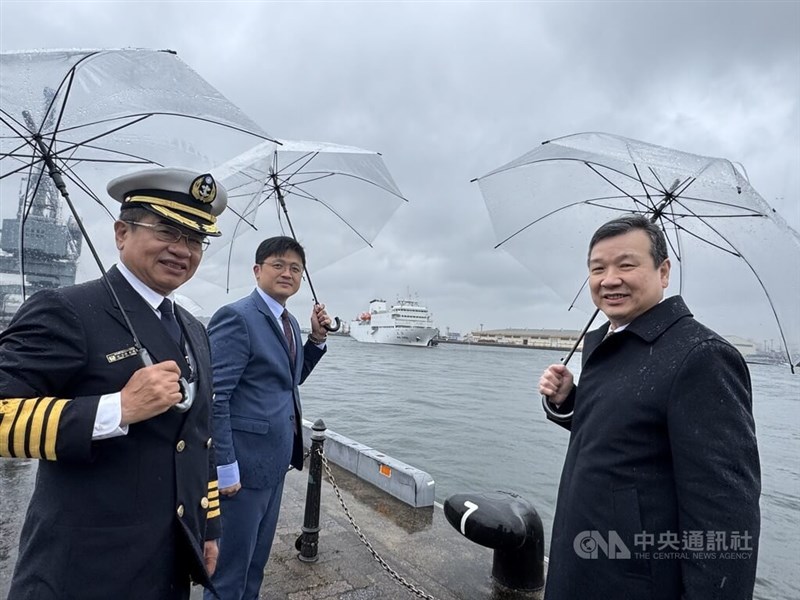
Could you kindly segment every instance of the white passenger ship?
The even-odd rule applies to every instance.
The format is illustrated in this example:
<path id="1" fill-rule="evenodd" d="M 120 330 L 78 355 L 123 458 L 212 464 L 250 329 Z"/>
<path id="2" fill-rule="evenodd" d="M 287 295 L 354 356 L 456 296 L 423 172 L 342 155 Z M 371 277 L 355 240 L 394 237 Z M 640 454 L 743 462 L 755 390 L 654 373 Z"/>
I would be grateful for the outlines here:
<path id="1" fill-rule="evenodd" d="M 358 318 L 350 322 L 350 336 L 360 342 L 421 346 L 429 346 L 438 334 L 438 330 L 433 326 L 431 314 L 428 309 L 417 302 L 409 299 L 401 299 L 389 309 L 385 300 L 375 299 L 370 302 L 368 312 L 361 313 Z"/>

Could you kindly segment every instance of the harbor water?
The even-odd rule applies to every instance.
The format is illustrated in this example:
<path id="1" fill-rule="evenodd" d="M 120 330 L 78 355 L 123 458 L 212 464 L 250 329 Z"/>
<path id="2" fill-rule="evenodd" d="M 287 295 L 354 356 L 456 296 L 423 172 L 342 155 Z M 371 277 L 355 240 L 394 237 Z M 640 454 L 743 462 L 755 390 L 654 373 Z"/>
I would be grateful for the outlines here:
<path id="1" fill-rule="evenodd" d="M 331 429 L 430 473 L 435 480 L 437 502 L 456 492 L 502 490 L 516 492 L 533 502 L 542 517 L 548 545 L 559 479 L 569 433 L 545 419 L 535 387 L 542 369 L 564 356 L 558 351 L 443 344 L 434 349 L 359 343 L 348 338 L 330 336 L 329 351 L 301 389 L 305 419 L 322 418 Z M 755 598 L 762 600 L 798 600 L 800 594 L 800 375 L 793 375 L 786 365 L 750 365 L 754 391 L 754 408 L 762 469 L 762 528 Z M 574 372 L 579 371 L 579 354 L 569 363 Z"/>
<path id="2" fill-rule="evenodd" d="M 540 513 L 549 542 L 558 483 L 569 434 L 544 418 L 536 388 L 539 375 L 547 365 L 558 361 L 562 353 L 540 350 L 444 344 L 434 348 L 409 347 L 359 343 L 346 337 L 330 336 L 328 353 L 302 388 L 305 419 L 323 418 L 328 428 L 430 473 L 436 482 L 437 501 L 457 492 L 502 490 L 515 492 L 531 500 Z M 762 468 L 762 528 L 755 598 L 759 600 L 798 600 L 800 591 L 800 375 L 792 375 L 786 366 L 750 365 L 754 388 L 754 407 Z M 4 509 L 0 514 L 0 596 L 4 598 L 16 555 L 19 521 L 29 498 L 36 462 L 0 459 L 0 482 L 4 496 Z M 576 355 L 570 366 L 576 371 L 580 361 Z"/>

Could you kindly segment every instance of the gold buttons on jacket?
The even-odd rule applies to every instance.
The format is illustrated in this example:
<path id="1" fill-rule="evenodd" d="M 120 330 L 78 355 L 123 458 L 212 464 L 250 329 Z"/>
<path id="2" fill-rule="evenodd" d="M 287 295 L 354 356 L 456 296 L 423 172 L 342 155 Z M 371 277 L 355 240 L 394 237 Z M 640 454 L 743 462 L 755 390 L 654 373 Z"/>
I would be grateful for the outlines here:
<path id="1" fill-rule="evenodd" d="M 182 440 L 181 440 L 177 443 L 176 448 L 177 452 L 182 452 L 185 448 L 186 445 L 184 441 Z"/>
<path id="2" fill-rule="evenodd" d="M 181 503 L 177 508 L 177 516 L 179 517 L 183 517 L 184 513 L 184 507 Z"/>
<path id="3" fill-rule="evenodd" d="M 212 443 L 212 439 L 213 438 L 209 437 L 206 443 L 206 447 L 209 448 L 211 447 Z"/>
<path id="4" fill-rule="evenodd" d="M 200 504 L 203 509 L 204 509 L 208 508 L 209 504 L 208 498 L 206 497 L 202 497 L 200 501 Z"/>

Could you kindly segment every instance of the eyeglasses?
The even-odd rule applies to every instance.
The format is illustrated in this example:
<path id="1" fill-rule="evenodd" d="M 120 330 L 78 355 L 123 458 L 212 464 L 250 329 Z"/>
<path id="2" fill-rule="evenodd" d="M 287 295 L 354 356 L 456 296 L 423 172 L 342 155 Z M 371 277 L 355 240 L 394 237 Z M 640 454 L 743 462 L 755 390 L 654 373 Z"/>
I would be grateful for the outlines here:
<path id="1" fill-rule="evenodd" d="M 161 223 L 155 224 L 131 221 L 123 221 L 126 223 L 147 228 L 151 230 L 159 241 L 171 243 L 178 243 L 182 238 L 186 238 L 188 248 L 192 251 L 205 251 L 210 244 L 210 240 L 204 237 L 197 236 L 184 233 L 179 229 L 175 227 Z"/>
<path id="2" fill-rule="evenodd" d="M 303 272 L 303 266 L 297 263 L 287 263 L 277 260 L 272 261 L 264 261 L 260 264 L 268 266 L 277 272 L 281 273 L 288 268 L 292 276 L 299 277 Z"/>

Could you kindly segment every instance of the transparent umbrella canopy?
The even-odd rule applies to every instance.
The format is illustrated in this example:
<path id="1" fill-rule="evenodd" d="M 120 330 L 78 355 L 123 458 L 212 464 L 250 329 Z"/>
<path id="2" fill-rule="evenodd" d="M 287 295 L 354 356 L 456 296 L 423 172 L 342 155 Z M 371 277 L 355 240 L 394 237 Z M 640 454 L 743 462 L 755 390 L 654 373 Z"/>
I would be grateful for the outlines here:
<path id="1" fill-rule="evenodd" d="M 263 143 L 211 171 L 221 181 L 229 192 L 229 207 L 218 222 L 223 236 L 212 242 L 199 272 L 200 276 L 225 287 L 226 291 L 254 286 L 252 267 L 257 246 L 267 237 L 285 235 L 296 238 L 305 248 L 307 261 L 305 276 L 316 302 L 316 297 L 309 271 L 323 268 L 358 250 L 370 245 L 400 205 L 407 201 L 399 190 L 379 153 L 354 147 L 321 142 L 278 140 L 278 145 Z"/>
<path id="2" fill-rule="evenodd" d="M 793 366 L 800 358 L 800 237 L 748 182 L 744 170 L 726 159 L 702 156 L 604 133 L 581 133 L 546 141 L 533 150 L 477 179 L 494 228 L 498 248 L 503 248 L 567 301 L 567 306 L 594 311 L 586 284 L 589 239 L 598 226 L 622 214 L 639 213 L 656 222 L 666 235 L 672 266 L 671 282 L 666 294 L 682 294 L 697 317 L 725 336 L 741 336 Z"/>
<path id="3" fill-rule="evenodd" d="M 19 254 L 20 270 L 23 274 L 27 244 L 37 244 L 32 227 L 25 224 L 32 216 L 77 227 L 85 225 L 84 240 L 91 229 L 102 230 L 106 239 L 109 225 L 120 207 L 105 194 L 105 184 L 113 177 L 148 166 L 178 166 L 204 171 L 260 142 L 270 143 L 270 135 L 169 50 L 121 49 L 14 52 L 0 54 L 0 185 L 2 217 L 15 222 L 4 225 L 3 250 Z M 107 248 L 112 257 L 116 250 L 109 244 Z"/>
<path id="4" fill-rule="evenodd" d="M 203 172 L 259 142 L 272 143 L 264 130 L 170 51 L 139 49 L 71 50 L 0 53 L 0 212 L 3 219 L 0 240 L 0 272 L 18 271 L 21 292 L 74 283 L 82 247 L 88 247 L 97 265 L 93 275 L 105 273 L 103 259 L 117 256 L 110 230 L 120 205 L 106 196 L 105 185 L 113 177 L 147 166 L 187 167 Z M 123 311 L 134 345 L 148 365 L 145 352 Z M 111 296 L 117 297 L 113 287 L 106 285 Z"/>

